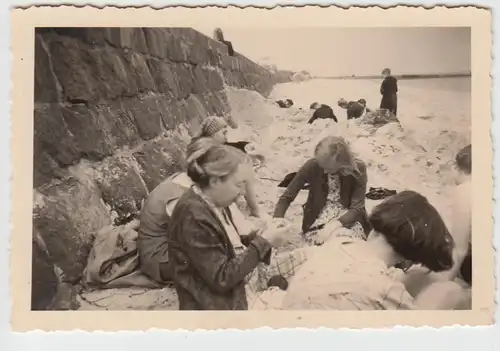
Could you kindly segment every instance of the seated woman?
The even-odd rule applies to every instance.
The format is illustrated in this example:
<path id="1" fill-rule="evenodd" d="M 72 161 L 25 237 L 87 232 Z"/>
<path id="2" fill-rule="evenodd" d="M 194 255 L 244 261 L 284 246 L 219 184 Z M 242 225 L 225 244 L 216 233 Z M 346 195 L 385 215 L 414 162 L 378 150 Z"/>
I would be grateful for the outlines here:
<path id="1" fill-rule="evenodd" d="M 329 237 L 331 233 L 336 232 L 354 236 L 364 239 L 370 230 L 365 204 L 365 196 L 367 185 L 367 173 L 365 163 L 355 158 L 346 141 L 342 137 L 330 136 L 320 140 L 315 149 L 315 157 L 309 160 L 301 167 L 280 198 L 275 208 L 274 218 L 283 218 L 287 210 L 305 184 L 309 184 L 309 193 L 307 201 L 303 207 L 304 213 L 302 224 L 302 230 L 304 234 L 322 229 L 317 236 L 316 243 L 320 244 Z M 338 231 L 344 227 L 350 229 L 349 231 Z"/>
<path id="2" fill-rule="evenodd" d="M 454 261 L 453 267 L 449 270 L 439 273 L 430 273 L 423 267 L 416 266 L 407 271 L 403 279 L 403 282 L 410 293 L 416 295 L 427 286 L 437 281 L 441 281 L 454 280 L 458 277 L 462 278 L 469 286 L 472 282 L 471 269 L 472 271 L 471 256 L 471 182 L 472 161 L 470 144 L 459 151 L 455 159 L 455 164 L 459 171 L 459 179 L 457 179 L 460 184 L 456 187 L 453 195 L 452 228 L 452 235 L 456 245 L 453 253 Z"/>
<path id="3" fill-rule="evenodd" d="M 172 282 L 172 278 L 168 263 L 168 250 L 167 233 L 169 229 L 170 217 L 176 202 L 190 185 L 181 174 L 177 173 L 169 177 L 161 183 L 150 193 L 145 202 L 140 214 L 140 221 L 138 232 L 137 244 L 139 255 L 139 264 L 142 272 L 157 282 L 163 284 Z"/>
<path id="4" fill-rule="evenodd" d="M 232 146 L 227 140 L 228 128 L 228 123 L 221 117 L 215 116 L 211 116 L 204 119 L 201 127 L 201 131 L 198 138 L 205 137 L 213 138 L 214 141 L 220 144 L 224 144 Z M 245 190 L 244 195 L 249 207 L 251 215 L 257 217 L 261 217 L 262 215 L 258 205 L 255 190 L 255 177 L 248 177 L 248 178 L 245 184 Z M 251 167 L 247 170 L 253 174 L 253 170 Z"/>
<path id="5" fill-rule="evenodd" d="M 460 301 L 460 286 L 452 282 L 440 283 L 422 292 L 422 297 L 412 297 L 394 273 L 393 267 L 400 261 L 409 260 L 419 263 L 433 271 L 443 271 L 451 268 L 453 264 L 452 254 L 454 245 L 453 240 L 437 210 L 421 195 L 412 191 L 404 191 L 385 200 L 373 209 L 370 219 L 373 228 L 366 241 L 355 240 L 348 238 L 335 238 L 316 250 L 293 279 L 283 301 L 282 309 L 373 310 L 417 309 L 454 309 Z"/>
<path id="6" fill-rule="evenodd" d="M 254 232 L 242 239 L 234 224 L 229 207 L 243 191 L 248 173 L 248 167 L 245 154 L 238 149 L 215 143 L 209 137 L 196 140 L 189 145 L 187 152 L 187 173 L 194 185 L 181 196 L 173 211 L 168 232 L 168 253 L 172 275 L 179 298 L 179 309 L 184 310 L 246 310 L 248 306 L 245 283 L 247 278 L 261 262 L 269 263 L 272 247 L 280 245 L 283 241 L 289 228 L 273 226 L 258 232 Z"/>

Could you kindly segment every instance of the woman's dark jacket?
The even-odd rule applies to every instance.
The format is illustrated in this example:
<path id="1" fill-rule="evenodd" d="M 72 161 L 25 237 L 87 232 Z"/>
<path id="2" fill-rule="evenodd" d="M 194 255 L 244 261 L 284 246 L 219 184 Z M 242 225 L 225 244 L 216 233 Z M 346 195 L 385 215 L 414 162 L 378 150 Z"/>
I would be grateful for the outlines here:
<path id="1" fill-rule="evenodd" d="M 179 299 L 179 310 L 248 310 L 244 278 L 255 269 L 260 261 L 269 264 L 271 251 L 271 247 L 268 241 L 259 236 L 252 235 L 242 239 L 242 243 L 248 247 L 243 253 L 236 255 L 225 228 L 211 208 L 200 196 L 190 189 L 181 197 L 176 205 L 171 217 L 170 229 L 168 233 L 168 254 L 172 273 Z"/>
<path id="2" fill-rule="evenodd" d="M 306 183 L 310 184 L 308 197 L 304 207 L 304 215 L 302 225 L 303 232 L 307 232 L 317 219 L 326 203 L 328 194 L 328 176 L 319 165 L 314 157 L 303 165 L 280 198 L 275 208 L 274 217 L 283 218 L 290 205 L 295 199 L 299 192 Z M 344 176 L 340 174 L 340 201 L 342 206 L 349 210 L 338 219 L 344 227 L 349 228 L 359 221 L 366 233 L 370 233 L 371 227 L 369 223 L 365 205 L 365 196 L 367 185 L 367 173 L 365 164 L 360 160 L 356 161 L 360 174 L 355 177 L 351 175 Z"/>

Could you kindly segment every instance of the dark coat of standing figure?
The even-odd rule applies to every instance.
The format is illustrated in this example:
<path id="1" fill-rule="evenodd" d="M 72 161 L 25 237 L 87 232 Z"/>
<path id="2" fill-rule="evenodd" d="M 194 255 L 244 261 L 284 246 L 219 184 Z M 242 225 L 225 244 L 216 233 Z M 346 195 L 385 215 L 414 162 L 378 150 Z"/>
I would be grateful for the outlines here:
<path id="1" fill-rule="evenodd" d="M 337 118 L 335 115 L 331 107 L 327 105 L 315 102 L 315 103 L 311 104 L 310 109 L 315 111 L 314 112 L 312 116 L 308 122 L 308 124 L 312 124 L 316 119 L 333 119 L 337 124 L 338 122 Z"/>
<path id="2" fill-rule="evenodd" d="M 398 87 L 397 80 L 391 73 L 390 69 L 385 68 L 382 73 L 384 79 L 380 88 L 380 92 L 382 96 L 380 107 L 382 109 L 386 109 L 390 111 L 395 115 L 397 115 L 397 99 Z"/>

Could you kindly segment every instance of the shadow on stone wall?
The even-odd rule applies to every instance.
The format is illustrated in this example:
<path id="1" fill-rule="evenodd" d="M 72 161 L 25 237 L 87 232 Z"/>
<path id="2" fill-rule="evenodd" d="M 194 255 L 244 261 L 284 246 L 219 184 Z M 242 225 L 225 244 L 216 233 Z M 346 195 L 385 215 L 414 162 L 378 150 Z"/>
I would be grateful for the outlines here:
<path id="1" fill-rule="evenodd" d="M 184 150 L 191 134 L 198 129 L 201 121 L 208 115 L 224 115 L 230 113 L 227 98 L 224 89 L 225 85 L 257 91 L 266 97 L 276 83 L 285 80 L 237 53 L 232 57 L 227 55 L 227 47 L 190 28 L 45 28 L 36 30 L 35 40 L 34 181 L 33 231 L 41 239 L 33 243 L 32 309 L 41 309 L 52 304 L 56 288 L 62 282 L 76 283 L 80 279 L 91 245 L 98 230 L 109 224 L 126 221 L 137 213 L 145 196 L 167 176 L 184 168 Z"/>

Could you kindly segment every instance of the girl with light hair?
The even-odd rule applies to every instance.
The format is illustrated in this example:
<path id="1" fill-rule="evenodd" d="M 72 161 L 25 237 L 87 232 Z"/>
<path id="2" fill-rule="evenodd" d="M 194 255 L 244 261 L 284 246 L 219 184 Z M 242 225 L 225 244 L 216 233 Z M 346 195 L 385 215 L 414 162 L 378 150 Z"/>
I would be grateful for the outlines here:
<path id="1" fill-rule="evenodd" d="M 302 225 L 303 234 L 316 234 L 315 242 L 320 245 L 333 233 L 364 239 L 370 230 L 365 204 L 365 196 L 367 185 L 367 173 L 365 163 L 354 156 L 347 142 L 344 138 L 336 136 L 329 136 L 322 139 L 315 148 L 315 156 L 309 160 L 301 167 L 280 198 L 275 208 L 274 217 L 283 218 L 287 210 L 305 184 L 309 184 L 309 192 L 307 200 L 303 206 L 304 214 Z M 344 228 L 349 230 L 340 230 Z"/>

